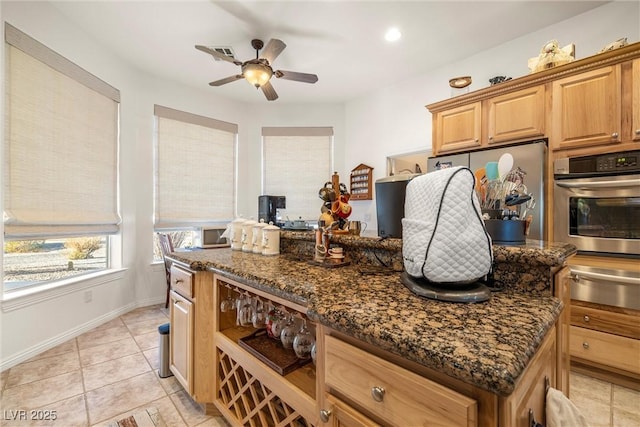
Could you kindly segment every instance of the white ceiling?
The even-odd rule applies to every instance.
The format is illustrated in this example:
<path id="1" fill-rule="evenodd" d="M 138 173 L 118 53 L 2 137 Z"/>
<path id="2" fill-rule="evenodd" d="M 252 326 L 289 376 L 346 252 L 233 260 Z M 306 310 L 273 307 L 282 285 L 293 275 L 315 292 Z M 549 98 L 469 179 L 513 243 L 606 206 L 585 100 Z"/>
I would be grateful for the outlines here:
<path id="1" fill-rule="evenodd" d="M 274 78 L 272 83 L 280 97 L 276 103 L 343 102 L 384 86 L 426 73 L 430 70 L 458 60 L 602 5 L 603 1 L 378 1 L 165 1 L 62 1 L 52 2 L 61 12 L 101 43 L 138 69 L 150 74 L 214 92 L 229 98 L 250 103 L 268 103 L 265 97 L 245 81 L 237 81 L 221 87 L 209 87 L 208 83 L 240 72 L 240 68 L 228 62 L 214 61 L 212 57 L 195 49 L 194 45 L 231 46 L 241 62 L 256 57 L 249 41 L 254 38 L 264 39 L 279 38 L 288 46 L 274 62 L 272 68 L 318 74 L 319 81 L 314 85 Z M 394 45 L 383 40 L 384 33 L 389 26 L 397 26 L 404 36 Z"/>

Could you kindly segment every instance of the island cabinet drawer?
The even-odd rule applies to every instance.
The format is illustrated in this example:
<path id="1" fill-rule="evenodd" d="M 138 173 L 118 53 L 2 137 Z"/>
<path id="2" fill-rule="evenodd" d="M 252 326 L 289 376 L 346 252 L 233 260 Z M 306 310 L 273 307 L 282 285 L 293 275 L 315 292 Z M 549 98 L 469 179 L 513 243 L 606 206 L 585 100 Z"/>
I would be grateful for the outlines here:
<path id="1" fill-rule="evenodd" d="M 571 306 L 571 323 L 572 325 L 636 339 L 640 339 L 640 316 L 597 309 L 596 308 L 580 306 L 575 304 Z"/>
<path id="2" fill-rule="evenodd" d="M 571 326 L 570 340 L 571 352 L 572 357 L 578 358 L 619 369 L 637 374 L 640 374 L 640 340 L 609 334 L 597 331 L 574 326 Z"/>
<path id="3" fill-rule="evenodd" d="M 193 298 L 193 278 L 194 274 L 191 272 L 172 264 L 170 272 L 171 276 L 171 288 L 176 292 L 182 296 L 189 299 Z"/>
<path id="4" fill-rule="evenodd" d="M 345 396 L 350 400 L 387 424 L 398 426 L 436 425 L 447 426 L 477 426 L 477 405 L 476 401 L 416 374 L 331 336 L 325 336 L 325 385 Z"/>

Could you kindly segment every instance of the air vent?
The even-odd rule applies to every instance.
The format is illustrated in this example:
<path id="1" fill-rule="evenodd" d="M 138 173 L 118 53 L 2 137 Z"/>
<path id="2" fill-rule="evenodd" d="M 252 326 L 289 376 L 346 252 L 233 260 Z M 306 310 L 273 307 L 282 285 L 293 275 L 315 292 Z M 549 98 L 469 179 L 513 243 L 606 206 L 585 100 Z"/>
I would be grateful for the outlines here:
<path id="1" fill-rule="evenodd" d="M 221 46 L 215 47 L 217 46 L 211 46 L 210 48 L 224 55 L 235 59 L 235 55 L 233 50 L 231 47 L 227 46 Z M 213 57 L 217 61 L 221 61 L 220 59 Z"/>

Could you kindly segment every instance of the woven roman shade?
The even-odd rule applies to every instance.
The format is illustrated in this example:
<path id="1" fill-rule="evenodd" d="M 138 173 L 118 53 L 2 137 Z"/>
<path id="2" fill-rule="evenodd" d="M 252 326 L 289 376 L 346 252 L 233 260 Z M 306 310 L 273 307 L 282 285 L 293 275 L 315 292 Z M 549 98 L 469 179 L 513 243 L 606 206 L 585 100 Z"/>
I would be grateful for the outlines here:
<path id="1" fill-rule="evenodd" d="M 286 196 L 286 210 L 282 212 L 287 215 L 291 220 L 301 218 L 307 220 L 314 220 L 318 218 L 321 212 L 322 201 L 318 197 L 318 191 L 326 182 L 331 180 L 332 170 L 332 151 L 333 127 L 262 127 L 263 143 L 263 194 L 267 195 Z"/>
<path id="2" fill-rule="evenodd" d="M 4 230 L 6 238 L 31 238 L 116 233 L 121 219 L 118 210 L 118 133 L 119 91 L 10 25 L 5 23 L 6 71 L 6 116 L 4 170 Z"/>
<path id="3" fill-rule="evenodd" d="M 235 158 L 238 127 L 234 124 L 157 105 L 153 109 L 157 119 L 156 125 L 155 209 L 154 226 L 158 229 L 193 227 L 233 220 L 235 203 Z"/>

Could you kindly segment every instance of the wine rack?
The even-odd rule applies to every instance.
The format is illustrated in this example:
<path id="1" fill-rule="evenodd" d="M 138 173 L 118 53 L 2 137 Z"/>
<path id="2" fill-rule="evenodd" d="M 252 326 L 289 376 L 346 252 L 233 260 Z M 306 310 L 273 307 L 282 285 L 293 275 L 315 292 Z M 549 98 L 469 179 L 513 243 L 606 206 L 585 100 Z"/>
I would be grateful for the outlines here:
<path id="1" fill-rule="evenodd" d="M 215 384 L 216 405 L 223 415 L 237 424 L 242 425 L 297 427 L 318 425 L 316 399 L 317 387 L 315 366 L 311 361 L 284 375 L 277 372 L 264 361 L 249 352 L 238 343 L 245 339 L 258 330 L 252 326 L 242 326 L 237 323 L 237 310 L 221 312 L 220 303 L 231 294 L 234 299 L 249 294 L 252 298 L 259 299 L 265 303 L 285 310 L 300 320 L 305 319 L 307 326 L 315 332 L 315 327 L 305 316 L 306 308 L 262 291 L 216 275 L 214 279 L 214 304 L 216 315 L 214 320 L 215 336 L 215 357 L 216 375 Z"/>

